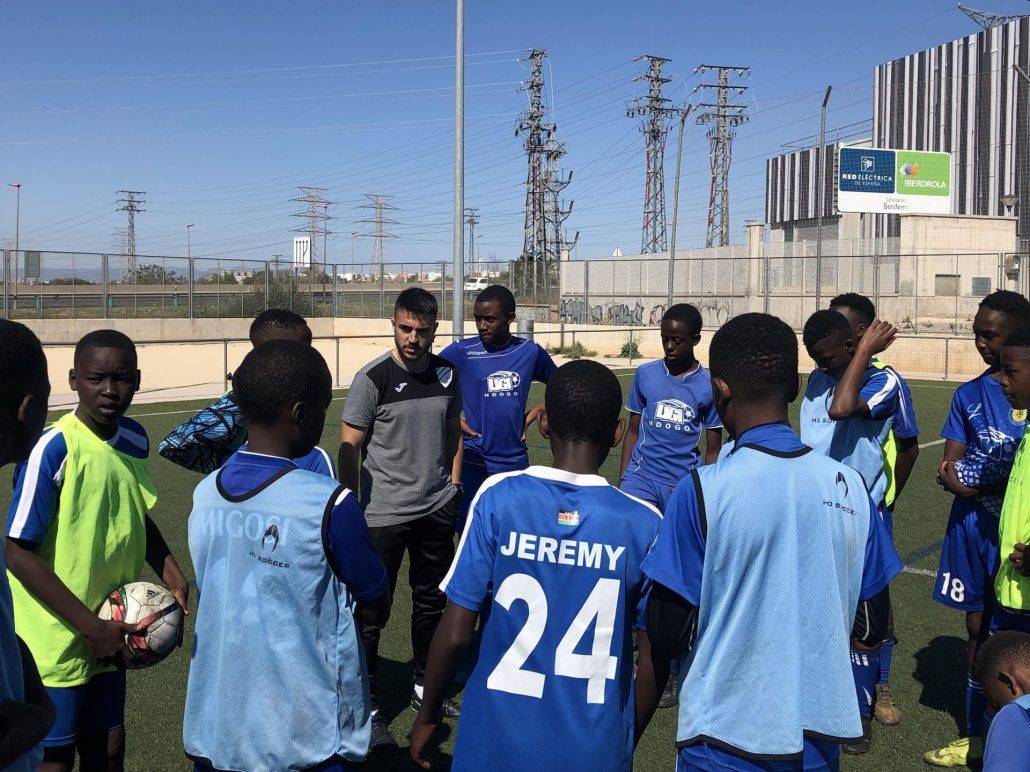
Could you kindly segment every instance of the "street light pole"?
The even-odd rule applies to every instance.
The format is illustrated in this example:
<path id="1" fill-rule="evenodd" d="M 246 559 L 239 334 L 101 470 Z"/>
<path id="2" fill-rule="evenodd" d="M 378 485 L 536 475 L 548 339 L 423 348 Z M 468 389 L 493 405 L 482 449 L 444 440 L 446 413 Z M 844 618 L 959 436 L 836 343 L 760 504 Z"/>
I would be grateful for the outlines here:
<path id="1" fill-rule="evenodd" d="M 452 243 L 453 253 L 452 282 L 452 336 L 455 341 L 460 340 L 463 335 L 464 321 L 464 299 L 463 295 L 464 275 L 464 0 L 456 0 L 455 97 L 454 164 L 454 189 Z"/>
<path id="2" fill-rule="evenodd" d="M 14 267 L 14 275 L 15 295 L 17 291 L 18 273 L 18 265 L 20 246 L 20 195 L 21 183 L 15 182 L 7 184 L 11 187 L 15 188 L 16 192 L 16 227 L 15 244 Z"/>
<path id="3" fill-rule="evenodd" d="M 188 260 L 191 260 L 191 228 L 194 227 L 194 224 L 186 224 L 187 238 L 187 248 Z"/>
<path id="4" fill-rule="evenodd" d="M 816 246 L 816 285 L 815 289 L 816 301 L 816 311 L 821 307 L 822 263 L 822 228 L 825 193 L 825 169 L 826 161 L 825 144 L 826 122 L 826 109 L 833 85 L 829 85 L 826 89 L 821 109 L 821 120 L 818 171 L 816 176 L 817 192 L 817 223 Z"/>
<path id="5" fill-rule="evenodd" d="M 674 285 L 675 255 L 679 200 L 679 193 L 681 172 L 682 150 L 685 126 L 686 121 L 692 110 L 694 105 L 689 105 L 680 110 L 680 119 L 676 159 L 676 167 L 674 183 L 673 215 L 671 225 L 669 252 L 669 272 L 667 294 L 667 309 L 673 305 Z"/>

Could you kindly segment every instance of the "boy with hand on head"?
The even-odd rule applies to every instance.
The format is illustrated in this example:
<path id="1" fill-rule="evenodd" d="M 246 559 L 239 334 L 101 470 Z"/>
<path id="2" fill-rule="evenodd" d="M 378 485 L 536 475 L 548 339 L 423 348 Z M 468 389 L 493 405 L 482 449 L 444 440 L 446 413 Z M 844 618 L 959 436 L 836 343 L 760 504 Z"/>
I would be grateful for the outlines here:
<path id="1" fill-rule="evenodd" d="M 510 335 L 510 327 L 516 317 L 516 302 L 510 290 L 500 285 L 491 285 L 480 292 L 475 301 L 474 314 L 478 336 L 453 342 L 440 352 L 440 357 L 454 365 L 460 376 L 463 408 L 462 429 L 464 437 L 461 473 L 461 491 L 455 530 L 462 531 L 470 503 L 485 479 L 493 474 L 528 468 L 529 462 L 524 431 L 540 416 L 543 404 L 526 411 L 532 381 L 547 383 L 557 368 L 548 353 L 536 342 Z"/>
<path id="2" fill-rule="evenodd" d="M 148 511 L 158 500 L 147 462 L 149 443 L 143 426 L 124 415 L 141 383 L 134 344 L 127 336 L 111 329 L 89 332 L 76 345 L 68 383 L 78 396 L 77 409 L 61 417 L 43 434 L 25 463 L 17 466 L 13 498 L 7 522 L 7 563 L 12 579 L 16 626 L 37 661 L 42 679 L 57 709 L 57 720 L 44 742 L 43 772 L 67 772 L 74 766 L 77 749 L 81 768 L 120 770 L 124 762 L 125 671 L 108 664 L 126 648 L 125 633 L 137 632 L 142 626 L 100 619 L 95 612 L 114 588 L 138 579 L 145 559 L 186 612 L 188 584 Z"/>
<path id="3" fill-rule="evenodd" d="M 159 445 L 158 453 L 171 462 L 190 470 L 206 474 L 222 466 L 234 452 L 246 446 L 247 425 L 241 414 L 234 391 L 229 391 L 225 395 L 184 422 L 165 437 Z M 295 340 L 311 345 L 312 333 L 304 318 L 292 311 L 284 309 L 268 309 L 256 317 L 250 326 L 249 337 L 254 348 L 271 340 Z M 302 458 L 294 459 L 301 468 L 336 478 L 336 471 L 331 455 L 317 445 Z"/>
<path id="4" fill-rule="evenodd" d="M 701 432 L 705 432 L 704 464 L 714 463 L 718 458 L 722 440 L 722 425 L 713 402 L 709 372 L 695 359 L 694 348 L 700 341 L 702 318 L 697 308 L 688 304 L 675 304 L 666 311 L 661 320 L 661 337 L 665 358 L 642 365 L 635 372 L 626 408 L 630 413 L 630 421 L 621 456 L 620 489 L 652 504 L 662 512 L 677 483 L 702 461 L 699 446 Z"/>
<path id="5" fill-rule="evenodd" d="M 38 769 L 43 753 L 42 741 L 53 725 L 56 711 L 40 679 L 32 654 L 16 633 L 11 591 L 3 551 L 0 551 L 0 768 L 13 772 L 33 772 Z M 0 466 L 25 461 L 40 435 L 46 418 L 50 389 L 45 355 L 36 336 L 24 325 L 0 318 Z"/>
<path id="6" fill-rule="evenodd" d="M 336 772 L 365 759 L 370 743 L 371 707 L 356 606 L 383 626 L 390 612 L 387 579 L 354 494 L 328 477 L 300 468 L 293 459 L 305 457 L 321 436 L 332 395 L 330 373 L 321 355 L 307 344 L 279 339 L 258 346 L 246 356 L 234 379 L 239 405 L 249 428 L 249 445 L 197 486 L 187 529 L 200 597 L 188 684 L 183 734 L 185 750 L 199 772 L 267 769 Z M 241 508 L 246 512 L 246 528 L 231 528 L 230 517 Z"/>
<path id="7" fill-rule="evenodd" d="M 892 369 L 880 369 L 871 364 L 871 359 L 892 344 L 897 330 L 885 321 L 873 321 L 856 344 L 846 317 L 835 311 L 823 310 L 814 313 L 804 325 L 803 340 L 809 355 L 818 367 L 810 376 L 800 412 L 800 435 L 803 442 L 815 450 L 858 471 L 888 530 L 892 534 L 891 516 L 885 502 L 887 483 L 883 448 L 897 412 L 900 387 L 898 378 Z M 871 742 L 871 720 L 877 684 L 881 677 L 880 654 L 883 637 L 871 642 L 867 635 L 853 640 L 852 662 L 862 718 L 863 736 L 861 740 L 843 745 L 844 754 L 867 753 Z M 866 598 L 858 610 L 859 617 L 882 613 L 889 618 L 890 608 L 889 588 L 885 586 L 876 598 Z"/>
<path id="8" fill-rule="evenodd" d="M 452 769 L 500 772 L 531 769 L 630 770 L 635 744 L 656 708 L 658 693 L 646 632 L 640 632 L 640 656 L 634 684 L 632 630 L 640 627 L 645 583 L 639 565 L 658 532 L 661 517 L 655 508 L 610 486 L 598 471 L 609 452 L 620 441 L 624 425 L 619 417 L 622 393 L 616 375 L 599 363 L 582 360 L 563 365 L 549 382 L 539 429 L 549 440 L 554 457 L 554 467 L 535 466 L 490 477 L 475 496 L 454 562 L 442 585 L 449 601 L 432 643 L 426 675 L 424 699 L 411 732 L 411 759 L 424 768 L 431 766 L 424 749 L 441 719 L 440 713 L 449 685 L 471 642 L 477 620 L 487 609 L 477 662 L 465 689 Z"/>
<path id="9" fill-rule="evenodd" d="M 988 612 L 990 619 L 984 619 L 985 609 L 993 605 L 991 584 L 1006 553 L 999 553 L 999 518 L 1017 451 L 1026 427 L 1026 405 L 1016 406 L 1008 398 L 1001 358 L 1005 342 L 1024 325 L 1030 325 L 1030 302 L 1018 293 L 1000 290 L 982 299 L 973 323 L 976 348 L 988 367 L 981 375 L 956 389 L 942 434 L 945 440 L 944 459 L 938 471 L 938 483 L 955 496 L 947 525 L 933 597 L 943 605 L 965 612 L 968 641 L 967 653 L 966 710 L 964 735 L 943 748 L 926 752 L 924 759 L 935 766 L 950 767 L 974 763 L 983 755 L 984 719 L 984 693 L 974 674 L 975 654 L 989 626 L 1006 612 Z M 1018 361 L 1018 346 L 1012 351 Z M 1017 537 L 1030 536 L 1030 531 Z"/>
<path id="10" fill-rule="evenodd" d="M 907 483 L 919 453 L 918 428 L 911 392 L 907 382 L 891 367 L 874 356 L 869 360 L 872 366 L 881 369 L 890 369 L 899 384 L 898 407 L 884 445 L 884 471 L 888 478 L 884 504 L 893 516 L 895 501 Z M 900 723 L 901 713 L 895 702 L 889 686 L 889 674 L 895 642 L 893 608 L 891 608 L 887 638 L 882 642 L 880 652 L 880 675 L 876 685 L 874 716 L 880 723 L 890 726 Z M 876 320 L 876 308 L 868 297 L 855 293 L 844 293 L 830 300 L 830 310 L 840 313 L 846 318 L 855 341 L 860 341 L 865 332 Z"/>
<path id="11" fill-rule="evenodd" d="M 997 632 L 980 646 L 976 662 L 976 676 L 982 685 L 987 704 L 994 715 L 990 725 L 983 760 L 983 772 L 1022 772 L 1027 768 L 1030 757 L 1030 634 L 1014 630 Z"/>
<path id="12" fill-rule="evenodd" d="M 734 446 L 717 464 L 696 468 L 679 483 L 669 503 L 657 542 L 641 566 L 653 584 L 645 616 L 657 672 L 669 659 L 679 661 L 680 695 L 677 770 L 838 770 L 840 744 L 860 742 L 865 733 L 848 664 L 849 635 L 879 645 L 886 627 L 886 606 L 875 606 L 865 619 L 858 620 L 855 608 L 880 595 L 902 566 L 886 527 L 858 472 L 805 446 L 788 424 L 788 406 L 800 392 L 797 338 L 788 325 L 773 316 L 751 313 L 732 318 L 714 336 L 709 353 L 713 394 L 718 412 Z"/>

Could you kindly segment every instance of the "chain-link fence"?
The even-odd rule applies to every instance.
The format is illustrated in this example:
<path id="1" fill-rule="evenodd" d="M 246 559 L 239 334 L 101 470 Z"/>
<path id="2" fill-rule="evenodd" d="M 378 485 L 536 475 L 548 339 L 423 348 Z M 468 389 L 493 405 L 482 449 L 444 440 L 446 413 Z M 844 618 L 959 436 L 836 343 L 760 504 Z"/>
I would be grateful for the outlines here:
<path id="1" fill-rule="evenodd" d="M 941 254 L 782 255 L 788 250 L 768 248 L 762 256 L 749 255 L 745 246 L 683 251 L 671 263 L 668 257 L 636 256 L 631 259 L 575 260 L 552 264 L 525 262 L 475 263 L 461 280 L 466 319 L 471 319 L 475 295 L 491 283 L 511 287 L 523 316 L 542 322 L 655 327 L 671 301 L 697 304 L 708 328 L 717 328 L 730 317 L 749 311 L 766 311 L 801 329 L 807 316 L 841 292 L 859 292 L 872 298 L 882 316 L 910 334 L 967 335 L 980 300 L 990 292 L 1005 288 L 1027 293 L 1027 255 L 1015 253 Z M 448 261 L 377 264 L 340 263 L 308 269 L 281 262 L 103 254 L 4 250 L 3 313 L 9 318 L 44 318 L 251 317 L 269 307 L 285 307 L 309 317 L 389 318 L 397 295 L 409 286 L 421 286 L 438 297 L 441 319 L 451 316 L 454 281 Z"/>
<path id="2" fill-rule="evenodd" d="M 420 286 L 437 296 L 442 317 L 449 316 L 453 298 L 453 279 L 450 262 L 362 263 L 336 263 L 307 269 L 287 262 L 103 254 L 4 250 L 3 255 L 3 314 L 10 318 L 158 318 L 251 317 L 270 307 L 288 308 L 310 317 L 390 317 L 398 293 L 411 286 Z M 471 318 L 474 296 L 490 283 L 509 285 L 512 266 L 507 263 L 477 263 L 462 281 L 467 317 Z"/>

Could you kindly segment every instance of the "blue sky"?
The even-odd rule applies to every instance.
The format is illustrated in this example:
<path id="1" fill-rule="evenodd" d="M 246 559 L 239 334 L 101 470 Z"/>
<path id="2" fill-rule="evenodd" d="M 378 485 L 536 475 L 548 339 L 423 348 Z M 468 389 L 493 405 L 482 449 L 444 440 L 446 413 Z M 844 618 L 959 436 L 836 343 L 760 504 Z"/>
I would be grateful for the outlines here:
<path id="1" fill-rule="evenodd" d="M 192 223 L 193 255 L 261 260 L 290 251 L 300 185 L 321 185 L 332 202 L 329 261 L 368 260 L 371 240 L 354 237 L 365 193 L 393 194 L 396 239 L 386 243 L 387 261 L 450 261 L 454 13 L 450 0 L 425 1 L 296 3 L 255 1 L 148 3 L 83 2 L 15 3 L 0 3 L 6 51 L 0 78 L 0 164 L 5 182 L 22 182 L 21 248 L 88 251 L 110 251 L 126 216 L 116 212 L 117 189 L 147 190 L 146 211 L 137 216 L 138 253 L 177 256 L 186 252 L 185 224 Z M 563 164 L 575 174 L 566 196 L 576 203 L 568 228 L 579 231 L 578 258 L 638 251 L 643 193 L 643 139 L 624 107 L 644 86 L 632 80 L 643 69 L 631 59 L 645 53 L 669 57 L 667 95 L 681 102 L 700 80 L 691 74 L 700 63 L 750 65 L 751 122 L 737 130 L 730 181 L 734 240 L 740 241 L 743 220 L 764 217 L 764 160 L 790 141 L 815 140 L 823 88 L 834 85 L 827 126 L 861 133 L 871 116 L 871 73 L 875 64 L 977 31 L 950 0 L 870 0 L 865 3 L 653 0 L 649 3 L 523 0 L 513 3 L 466 1 L 466 206 L 480 207 L 479 250 L 485 258 L 514 259 L 521 252 L 525 157 L 513 127 L 526 99 L 517 89 L 529 70 L 517 61 L 520 49 L 547 48 L 547 101 L 568 151 Z M 688 125 L 678 241 L 683 247 L 703 245 L 709 181 L 707 142 L 701 127 Z M 14 242 L 14 190 L 0 190 L 0 245 Z M 1026 1 L 992 0 L 994 12 L 1030 13 Z M 669 199 L 672 193 L 674 135 L 670 135 L 667 166 Z"/>

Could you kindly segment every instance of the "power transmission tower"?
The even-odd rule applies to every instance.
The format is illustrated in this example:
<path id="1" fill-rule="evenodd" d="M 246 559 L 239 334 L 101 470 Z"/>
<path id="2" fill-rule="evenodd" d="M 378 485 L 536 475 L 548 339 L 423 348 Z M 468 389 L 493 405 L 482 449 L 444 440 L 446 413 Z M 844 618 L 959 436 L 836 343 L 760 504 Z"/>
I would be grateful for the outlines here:
<path id="1" fill-rule="evenodd" d="M 302 196 L 290 200 L 307 205 L 303 212 L 292 213 L 294 217 L 306 218 L 307 222 L 304 226 L 293 229 L 293 232 L 306 234 L 309 238 L 309 272 L 312 272 L 319 263 L 318 235 L 328 235 L 327 223 L 328 219 L 327 208 L 333 203 L 324 198 L 322 194 L 328 189 L 309 186 L 299 186 Z M 326 256 L 322 253 L 321 260 L 323 267 L 322 273 L 325 273 L 324 261 Z"/>
<path id="2" fill-rule="evenodd" d="M 730 95 L 743 96 L 749 87 L 730 83 L 730 75 L 750 76 L 750 67 L 701 65 L 693 73 L 717 72 L 717 81 L 713 83 L 702 83 L 694 89 L 694 93 L 701 91 L 715 92 L 715 102 L 699 102 L 695 108 L 703 112 L 697 118 L 697 124 L 710 125 L 707 133 L 709 140 L 711 172 L 711 181 L 706 240 L 706 247 L 729 245 L 730 241 L 729 169 L 732 156 L 732 143 L 736 127 L 748 121 L 747 104 L 730 103 Z"/>
<path id="3" fill-rule="evenodd" d="M 520 115 L 515 130 L 516 136 L 525 135 L 524 146 L 527 156 L 527 168 L 524 225 L 524 242 L 521 260 L 537 262 L 545 259 L 546 239 L 544 218 L 545 208 L 544 167 L 544 154 L 547 137 L 553 132 L 553 126 L 544 122 L 543 90 L 544 86 L 543 66 L 547 56 L 546 50 L 532 49 L 520 61 L 530 63 L 531 72 L 529 80 L 524 82 L 521 90 L 529 93 L 529 108 Z"/>
<path id="4" fill-rule="evenodd" d="M 390 225 L 397 225 L 397 221 L 386 216 L 385 213 L 391 211 L 397 211 L 397 207 L 389 203 L 393 195 L 365 194 L 370 203 L 359 206 L 359 209 L 374 210 L 374 218 L 356 221 L 360 223 L 374 225 L 374 231 L 360 233 L 356 235 L 373 238 L 372 258 L 374 263 L 384 264 L 384 239 L 397 238 L 397 236 L 386 232 L 386 227 Z"/>
<path id="5" fill-rule="evenodd" d="M 1003 25 L 1015 20 L 1022 18 L 1022 15 L 1005 15 L 969 8 L 959 4 L 958 9 L 986 31 L 998 26 Z"/>
<path id="6" fill-rule="evenodd" d="M 479 208 L 465 208 L 465 221 L 469 228 L 468 247 L 467 259 L 465 265 L 471 273 L 471 266 L 475 264 L 475 258 L 476 254 L 475 247 L 475 228 L 479 221 Z"/>
<path id="7" fill-rule="evenodd" d="M 645 193 L 642 228 L 641 249 L 642 254 L 667 251 L 664 160 L 666 139 L 671 117 L 677 110 L 669 106 L 669 99 L 662 96 L 663 85 L 672 80 L 662 74 L 662 68 L 670 59 L 644 54 L 633 61 L 648 61 L 647 73 L 633 79 L 639 81 L 644 80 L 648 81 L 648 95 L 636 98 L 627 108 L 627 116 L 632 117 L 644 117 L 640 130 L 645 136 Z"/>
<path id="8" fill-rule="evenodd" d="M 140 206 L 145 203 L 145 191 L 136 191 L 120 190 L 116 192 L 124 196 L 117 201 L 122 205 L 116 211 L 127 211 L 127 224 L 125 240 L 124 265 L 126 278 L 131 278 L 135 276 L 137 266 L 136 251 L 136 239 L 134 223 L 134 215 L 145 210 Z"/>

